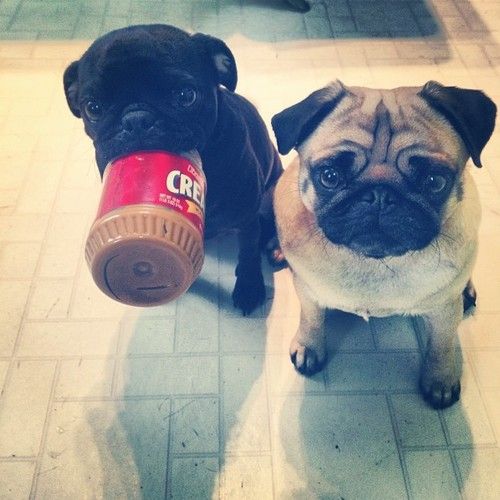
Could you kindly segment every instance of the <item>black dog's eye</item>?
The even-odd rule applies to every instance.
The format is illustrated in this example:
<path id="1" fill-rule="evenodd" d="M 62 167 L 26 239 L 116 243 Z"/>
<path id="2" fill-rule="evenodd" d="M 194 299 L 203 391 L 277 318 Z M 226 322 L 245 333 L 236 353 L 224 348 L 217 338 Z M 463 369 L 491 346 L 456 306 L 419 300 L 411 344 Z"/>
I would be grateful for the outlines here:
<path id="1" fill-rule="evenodd" d="M 332 167 L 324 167 L 320 172 L 319 179 L 324 188 L 333 189 L 337 188 L 340 184 L 342 179 L 340 172 L 336 168 Z"/>
<path id="2" fill-rule="evenodd" d="M 441 192 L 446 188 L 447 184 L 447 180 L 444 176 L 437 174 L 430 174 L 425 177 L 424 182 L 424 188 L 428 190 L 434 194 L 437 194 Z"/>
<path id="3" fill-rule="evenodd" d="M 197 94 L 196 90 L 192 87 L 187 86 L 180 89 L 174 92 L 174 97 L 177 104 L 183 107 L 190 107 L 196 102 L 197 98 Z"/>
<path id="4" fill-rule="evenodd" d="M 94 100 L 90 100 L 85 103 L 84 110 L 85 113 L 90 120 L 94 122 L 98 120 L 99 120 L 103 113 L 103 109 L 102 105 L 98 102 Z"/>

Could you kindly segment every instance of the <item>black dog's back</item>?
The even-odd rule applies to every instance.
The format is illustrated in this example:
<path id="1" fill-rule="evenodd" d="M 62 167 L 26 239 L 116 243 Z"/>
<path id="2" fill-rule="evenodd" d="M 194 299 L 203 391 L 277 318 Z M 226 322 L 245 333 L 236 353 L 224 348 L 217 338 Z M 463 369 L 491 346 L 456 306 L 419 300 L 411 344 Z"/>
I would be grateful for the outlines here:
<path id="1" fill-rule="evenodd" d="M 219 94 L 219 115 L 212 139 L 201 155 L 209 188 L 207 198 L 207 229 L 212 233 L 242 227 L 256 212 L 260 213 L 264 223 L 263 236 L 266 241 L 273 236 L 274 218 L 272 208 L 272 193 L 275 185 L 283 170 L 279 156 L 271 141 L 265 124 L 254 105 L 240 95 L 220 87 Z M 228 206 L 220 207 L 221 199 L 227 200 Z"/>

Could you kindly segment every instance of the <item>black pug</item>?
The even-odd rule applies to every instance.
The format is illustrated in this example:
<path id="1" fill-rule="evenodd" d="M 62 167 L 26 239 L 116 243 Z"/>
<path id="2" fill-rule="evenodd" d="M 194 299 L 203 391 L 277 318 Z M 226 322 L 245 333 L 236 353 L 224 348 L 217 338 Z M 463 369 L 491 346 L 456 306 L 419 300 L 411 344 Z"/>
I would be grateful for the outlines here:
<path id="1" fill-rule="evenodd" d="M 200 33 L 191 35 L 173 26 L 157 24 L 132 26 L 113 31 L 97 39 L 78 61 L 72 62 L 64 72 L 64 87 L 68 105 L 75 116 L 83 119 L 85 130 L 94 142 L 97 163 L 101 176 L 111 160 L 135 151 L 162 150 L 179 153 L 195 149 L 199 152 L 207 180 L 206 219 L 205 234 L 207 238 L 231 230 L 237 230 L 239 249 L 235 288 L 232 295 L 234 304 L 246 315 L 265 301 L 265 292 L 260 253 L 262 243 L 271 239 L 275 230 L 272 208 L 272 191 L 283 169 L 277 152 L 271 142 L 265 126 L 255 107 L 247 100 L 234 92 L 237 82 L 237 70 L 233 54 L 222 40 Z"/>

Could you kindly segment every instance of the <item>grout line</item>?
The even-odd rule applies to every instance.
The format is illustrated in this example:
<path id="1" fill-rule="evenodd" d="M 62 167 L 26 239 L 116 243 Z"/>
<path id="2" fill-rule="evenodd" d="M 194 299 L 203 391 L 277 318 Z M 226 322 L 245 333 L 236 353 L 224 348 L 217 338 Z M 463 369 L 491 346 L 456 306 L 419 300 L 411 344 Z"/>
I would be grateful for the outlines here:
<path id="1" fill-rule="evenodd" d="M 61 367 L 59 360 L 56 364 L 53 376 L 51 391 L 49 396 L 43 429 L 41 438 L 33 476 L 29 499 L 34 500 L 36 497 L 36 492 L 42 461 L 47 439 L 50 417 L 55 399 L 55 395 L 56 385 L 59 378 Z"/>
<path id="2" fill-rule="evenodd" d="M 33 463 L 36 462 L 37 458 L 36 456 L 19 456 L 11 457 L 13 456 L 4 457 L 0 456 L 0 463 L 20 462 L 24 463 L 25 462 Z"/>
<path id="3" fill-rule="evenodd" d="M 451 463 L 457 486 L 458 489 L 461 493 L 463 484 L 459 468 L 452 449 L 452 442 L 449 430 L 446 424 L 444 416 L 443 410 L 438 410 L 437 412 L 443 433 L 445 437 L 446 446 L 444 448 L 447 452 Z"/>
<path id="4" fill-rule="evenodd" d="M 114 357 L 107 359 L 114 359 L 113 369 L 112 371 L 110 391 L 111 397 L 116 396 L 116 387 L 118 379 L 118 368 L 120 365 L 120 361 L 119 363 L 120 358 L 119 354 L 122 347 L 122 343 L 124 334 L 123 331 L 124 329 L 123 320 L 119 322 L 119 328 L 117 340 L 116 342 L 115 353 Z"/>
<path id="5" fill-rule="evenodd" d="M 174 405 L 174 401 L 169 397 L 169 414 L 168 423 L 167 448 L 165 451 L 166 455 L 166 461 L 164 475 L 164 479 L 165 491 L 164 496 L 165 500 L 169 498 L 169 491 L 171 491 L 172 475 L 172 471 L 171 469 L 173 461 L 172 459 L 173 435 L 173 429 L 174 423 L 176 419 L 175 413 L 173 410 Z"/>
<path id="6" fill-rule="evenodd" d="M 479 378 L 476 369 L 475 362 L 471 359 L 470 352 L 466 351 L 463 351 L 462 356 L 463 356 L 462 363 L 464 365 L 466 361 L 469 367 L 472 380 L 478 390 L 479 396 L 480 401 L 483 406 L 486 417 L 487 422 L 490 428 L 493 437 L 497 440 L 497 434 L 494 423 L 493 419 L 490 414 L 485 398 L 483 396 L 483 391 L 491 390 L 496 391 L 500 389 L 498 387 L 488 388 L 483 387 L 479 382 Z M 490 353 L 490 348 L 486 350 Z M 499 441 L 496 441 L 497 446 Z M 491 351 L 496 351 L 492 349 Z"/>
<path id="7" fill-rule="evenodd" d="M 490 449 L 496 449 L 499 447 L 495 444 L 483 444 L 472 443 L 468 444 L 444 445 L 403 445 L 402 448 L 405 451 L 432 451 L 465 450 Z"/>
<path id="8" fill-rule="evenodd" d="M 219 453 L 213 452 L 186 452 L 184 453 L 172 453 L 172 458 L 176 459 L 183 458 L 197 458 L 201 459 L 206 458 L 219 458 Z"/>
<path id="9" fill-rule="evenodd" d="M 390 416 L 391 423 L 396 446 L 399 459 L 400 465 L 402 472 L 407 496 L 410 500 L 413 497 L 411 491 L 410 480 L 406 462 L 405 457 L 404 450 L 402 445 L 402 441 L 397 422 L 396 413 L 395 409 L 393 405 L 390 393 L 386 393 L 385 396 L 387 406 Z"/>
<path id="10" fill-rule="evenodd" d="M 121 395 L 113 397 L 109 396 L 97 396 L 75 397 L 58 397 L 54 398 L 54 401 L 60 403 L 81 403 L 104 402 L 114 402 L 137 401 L 163 401 L 166 399 L 172 400 L 183 399 L 191 399 L 195 400 L 200 399 L 212 399 L 217 397 L 217 393 L 209 393 L 187 394 L 180 393 L 173 396 L 169 393 L 164 394 L 138 395 L 125 396 Z"/>
<path id="11" fill-rule="evenodd" d="M 271 467 L 271 482 L 272 498 L 276 498 L 275 469 L 274 451 L 273 446 L 274 442 L 273 437 L 273 418 L 274 416 L 272 412 L 271 398 L 273 393 L 270 389 L 270 383 L 268 373 L 268 364 L 267 362 L 268 358 L 265 353 L 262 360 L 262 373 L 264 377 L 264 386 L 266 393 L 267 421 L 269 437 L 269 442 L 268 444 Z M 323 373 L 323 386 L 326 387 L 326 381 L 325 379 L 326 369 Z M 269 335 L 266 334 L 266 339 L 269 339 Z M 268 325 L 266 321 L 266 330 L 268 329 Z M 266 331 L 267 334 L 270 332 Z"/>
<path id="12" fill-rule="evenodd" d="M 221 333 L 220 329 L 221 303 L 222 298 L 221 295 L 221 256 L 220 241 L 217 244 L 217 265 L 218 269 L 217 286 L 217 321 L 218 325 L 217 330 L 218 334 L 217 339 L 217 345 L 219 354 L 218 361 L 218 395 L 219 399 L 218 408 L 218 426 L 219 430 L 218 437 L 219 452 L 218 471 L 214 477 L 214 482 L 212 486 L 212 492 L 216 487 L 219 500 L 223 497 L 222 492 L 225 483 L 224 476 L 225 472 L 224 468 L 227 458 L 225 447 L 226 442 L 225 437 L 224 412 L 224 357 L 221 351 L 222 345 Z"/>

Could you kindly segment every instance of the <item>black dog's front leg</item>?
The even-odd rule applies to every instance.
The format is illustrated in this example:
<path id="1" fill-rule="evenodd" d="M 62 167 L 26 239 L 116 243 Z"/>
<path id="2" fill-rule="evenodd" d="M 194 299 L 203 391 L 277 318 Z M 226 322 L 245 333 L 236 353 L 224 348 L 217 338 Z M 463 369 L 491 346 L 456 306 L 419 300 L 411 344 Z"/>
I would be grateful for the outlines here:
<path id="1" fill-rule="evenodd" d="M 243 315 L 247 315 L 264 302 L 265 298 L 265 288 L 261 265 L 260 245 L 261 227 L 260 219 L 257 215 L 251 222 L 239 230 L 238 235 L 239 250 L 238 263 L 236 269 L 236 283 L 232 295 L 234 306 L 242 310 Z"/>

